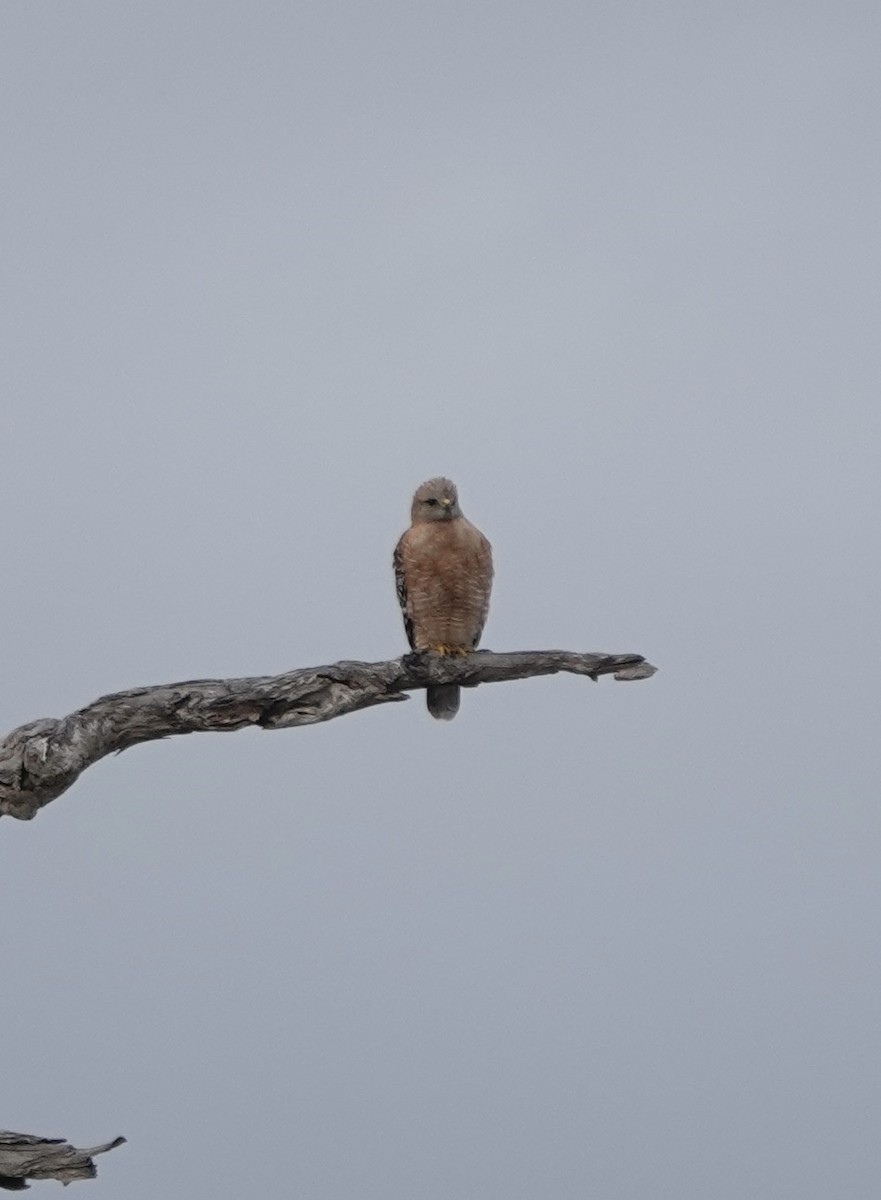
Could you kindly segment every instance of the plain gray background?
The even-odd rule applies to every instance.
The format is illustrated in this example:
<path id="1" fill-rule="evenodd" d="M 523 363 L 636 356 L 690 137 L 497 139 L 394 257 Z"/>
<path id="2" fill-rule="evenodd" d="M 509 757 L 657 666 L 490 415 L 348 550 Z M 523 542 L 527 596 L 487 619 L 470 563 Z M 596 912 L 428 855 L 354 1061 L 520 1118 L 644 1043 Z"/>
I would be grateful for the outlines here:
<path id="1" fill-rule="evenodd" d="M 268 673 L 345 658 L 388 659 L 405 649 L 389 561 L 417 483 L 438 472 L 456 479 L 465 511 L 493 540 L 498 575 L 485 646 L 644 652 L 662 671 L 645 684 L 553 678 L 469 691 L 452 726 L 430 721 L 422 698 L 306 730 L 187 738 L 141 747 L 98 765 L 32 824 L 0 824 L 2 1008 L 0 1126 L 91 1142 L 123 1132 L 131 1144 L 102 1160 L 90 1198 L 301 1196 L 310 1200 L 876 1200 L 881 1186 L 878 663 L 879 217 L 879 7 L 873 3 L 447 3 L 39 2 L 5 6 L 0 43 L 3 139 L 2 728 L 69 711 L 110 690 L 177 679 Z"/>

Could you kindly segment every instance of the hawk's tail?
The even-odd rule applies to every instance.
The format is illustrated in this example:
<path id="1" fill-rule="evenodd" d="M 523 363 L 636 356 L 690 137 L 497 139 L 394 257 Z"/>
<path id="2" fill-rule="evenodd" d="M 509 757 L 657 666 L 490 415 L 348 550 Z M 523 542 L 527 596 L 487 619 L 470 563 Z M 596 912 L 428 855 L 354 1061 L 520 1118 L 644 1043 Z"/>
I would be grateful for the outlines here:
<path id="1" fill-rule="evenodd" d="M 427 705 L 428 710 L 433 717 L 440 720 L 452 720 L 459 709 L 460 697 L 460 687 L 456 685 L 429 686 L 426 690 Z"/>

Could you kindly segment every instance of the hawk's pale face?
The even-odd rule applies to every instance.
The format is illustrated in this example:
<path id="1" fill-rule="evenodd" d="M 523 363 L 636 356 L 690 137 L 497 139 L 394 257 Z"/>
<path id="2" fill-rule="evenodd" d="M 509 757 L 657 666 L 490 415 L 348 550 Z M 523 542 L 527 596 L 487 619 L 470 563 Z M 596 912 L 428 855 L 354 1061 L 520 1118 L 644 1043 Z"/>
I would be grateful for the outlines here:
<path id="1" fill-rule="evenodd" d="M 450 520 L 461 515 L 456 487 L 451 481 L 445 478 L 435 478 L 421 485 L 414 495 L 411 512 L 412 522 L 428 522 Z"/>

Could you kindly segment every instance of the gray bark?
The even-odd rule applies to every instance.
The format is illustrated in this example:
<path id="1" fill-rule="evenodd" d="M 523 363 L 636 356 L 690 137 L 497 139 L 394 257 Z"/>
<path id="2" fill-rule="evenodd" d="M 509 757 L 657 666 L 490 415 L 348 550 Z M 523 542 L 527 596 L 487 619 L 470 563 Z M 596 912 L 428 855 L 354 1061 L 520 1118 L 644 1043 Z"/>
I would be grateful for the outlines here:
<path id="1" fill-rule="evenodd" d="M 194 732 L 220 732 L 255 726 L 266 729 L 280 729 L 320 722 L 376 705 L 407 699 L 407 691 L 450 682 L 468 687 L 566 671 L 595 679 L 609 673 L 619 680 L 648 678 L 656 670 L 639 655 L 537 651 L 498 653 L 478 650 L 468 655 L 444 657 L 420 652 L 382 663 L 344 661 L 321 667 L 300 669 L 276 676 L 220 680 L 197 680 L 134 689 L 108 695 L 65 717 L 37 719 L 12 731 L 0 743 L 0 813 L 26 821 L 69 788 L 87 767 L 107 755 L 150 740 Z"/>
<path id="2" fill-rule="evenodd" d="M 50 1139 L 0 1130 L 0 1188 L 7 1190 L 25 1190 L 29 1185 L 27 1180 L 40 1179 L 56 1179 L 65 1184 L 75 1180 L 94 1178 L 97 1173 L 92 1157 L 106 1152 L 124 1143 L 126 1139 L 120 1136 L 108 1143 L 86 1149 L 77 1149 L 62 1139 Z"/>

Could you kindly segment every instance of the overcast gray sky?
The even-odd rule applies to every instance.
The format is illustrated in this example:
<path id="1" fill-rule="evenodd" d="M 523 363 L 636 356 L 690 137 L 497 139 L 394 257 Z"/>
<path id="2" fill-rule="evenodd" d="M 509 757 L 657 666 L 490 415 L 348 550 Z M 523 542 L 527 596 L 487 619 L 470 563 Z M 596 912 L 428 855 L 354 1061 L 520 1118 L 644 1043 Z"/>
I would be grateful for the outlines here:
<path id="1" fill-rule="evenodd" d="M 469 691 L 454 724 L 431 722 L 421 698 L 305 730 L 195 737 L 141 747 L 98 765 L 34 822 L 0 824 L 3 1003 L 0 1126 L 93 1141 L 124 1132 L 131 1143 L 102 1161 L 90 1198 L 293 1196 L 331 1200 L 877 1200 L 881 1181 L 878 617 L 881 13 L 876 3 L 442 3 L 39 2 L 6 6 L 0 41 L 3 181 L 2 728 L 69 711 L 110 690 L 183 678 L 268 673 L 345 658 L 388 659 L 405 649 L 389 561 L 417 483 L 440 472 L 457 480 L 464 510 L 494 542 L 497 579 L 485 646 L 644 652 L 662 671 L 646 684 L 552 678 Z"/>

